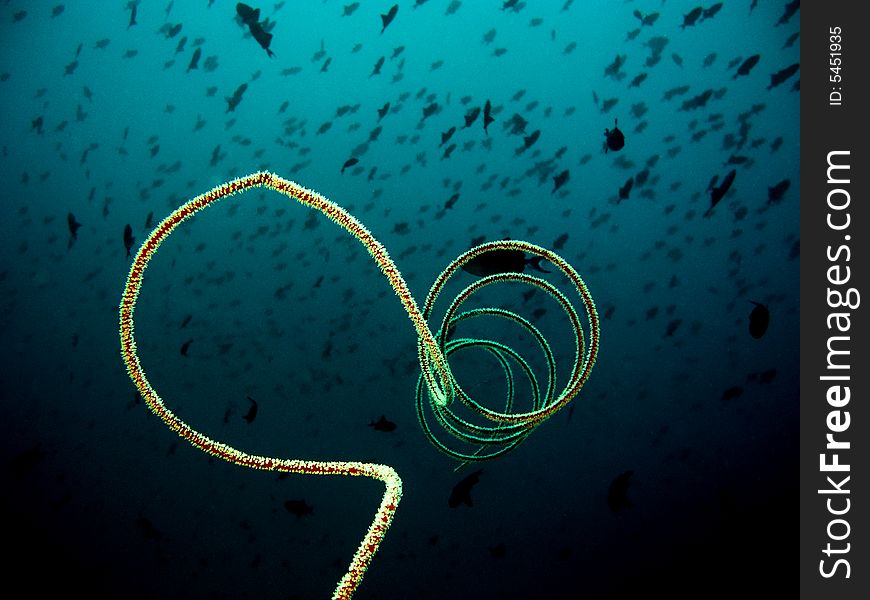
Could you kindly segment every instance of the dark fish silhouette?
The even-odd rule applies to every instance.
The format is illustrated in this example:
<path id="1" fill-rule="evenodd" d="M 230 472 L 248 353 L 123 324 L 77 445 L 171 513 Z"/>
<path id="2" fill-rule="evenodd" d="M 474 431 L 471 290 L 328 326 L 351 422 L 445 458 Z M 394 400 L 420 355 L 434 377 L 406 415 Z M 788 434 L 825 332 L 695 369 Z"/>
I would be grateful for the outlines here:
<path id="1" fill-rule="evenodd" d="M 768 204 L 774 204 L 779 202 L 783 197 L 785 193 L 790 187 L 790 179 L 784 179 L 772 187 L 768 187 Z"/>
<path id="2" fill-rule="evenodd" d="M 628 179 L 622 187 L 620 187 L 618 194 L 618 201 L 628 199 L 632 188 L 634 184 L 634 176 L 628 178 Z"/>
<path id="3" fill-rule="evenodd" d="M 751 302 L 755 305 L 749 316 L 749 331 L 751 336 L 756 339 L 760 339 L 766 332 L 769 325 L 770 315 L 768 307 L 752 300 Z"/>
<path id="4" fill-rule="evenodd" d="M 711 200 L 711 206 L 704 214 L 705 217 L 711 215 L 713 209 L 726 194 L 730 189 L 736 175 L 736 170 L 732 169 L 725 177 L 719 186 L 714 186 L 710 192 Z"/>
<path id="5" fill-rule="evenodd" d="M 313 507 L 307 504 L 303 498 L 302 500 L 288 500 L 284 502 L 284 506 L 287 511 L 293 514 L 298 518 L 311 514 L 313 511 Z"/>
<path id="6" fill-rule="evenodd" d="M 236 89 L 232 97 L 224 97 L 228 104 L 227 112 L 235 111 L 235 109 L 241 101 L 244 93 L 248 87 L 247 83 L 243 83 Z"/>
<path id="7" fill-rule="evenodd" d="M 133 26 L 137 24 L 136 18 L 137 14 L 137 8 L 140 0 L 131 0 L 127 3 L 127 7 L 131 10 L 130 20 L 128 25 L 128 29 Z"/>
<path id="8" fill-rule="evenodd" d="M 523 273 L 527 264 L 539 271 L 546 273 L 551 272 L 542 268 L 540 264 L 544 257 L 535 256 L 527 259 L 525 253 L 519 250 L 499 249 L 494 249 L 479 255 L 462 265 L 462 269 L 470 274 L 482 277 L 496 274 L 514 272 Z"/>
<path id="9" fill-rule="evenodd" d="M 734 80 L 740 76 L 744 76 L 748 75 L 760 59 L 760 54 L 755 54 L 743 61 L 743 63 L 739 67 L 733 78 Z"/>
<path id="10" fill-rule="evenodd" d="M 134 236 L 132 234 L 132 228 L 130 224 L 127 224 L 124 229 L 123 236 L 123 240 L 126 251 L 126 257 L 131 257 L 131 248 L 135 240 Z"/>
<path id="11" fill-rule="evenodd" d="M 180 349 L 180 354 L 183 356 L 188 356 L 188 352 L 191 342 L 192 344 L 193 339 L 190 339 L 185 342 L 182 345 Z"/>
<path id="12" fill-rule="evenodd" d="M 372 76 L 380 74 L 383 65 L 385 61 L 385 56 L 381 56 L 378 60 L 374 66 L 369 78 L 373 77 Z"/>
<path id="13" fill-rule="evenodd" d="M 382 108 L 378 109 L 378 121 L 382 120 L 388 113 L 390 108 L 390 104 L 388 101 Z"/>
<path id="14" fill-rule="evenodd" d="M 433 102 L 426 106 L 422 109 L 423 115 L 424 120 L 429 117 L 436 113 L 440 108 L 437 102 Z"/>
<path id="15" fill-rule="evenodd" d="M 258 403 L 252 398 L 249 396 L 245 396 L 251 403 L 250 407 L 247 413 L 242 417 L 248 424 L 252 423 L 255 419 L 257 415 L 258 411 Z"/>
<path id="16" fill-rule="evenodd" d="M 452 137 L 456 130 L 456 126 L 454 126 L 441 134 L 441 144 L 439 144 L 439 147 L 444 145 Z"/>
<path id="17" fill-rule="evenodd" d="M 68 248 L 71 247 L 74 242 L 77 238 L 77 230 L 81 227 L 81 223 L 77 222 L 75 216 L 70 212 L 67 219 L 68 223 L 68 227 L 70 234 L 70 238 Z"/>
<path id="18" fill-rule="evenodd" d="M 201 56 L 202 52 L 201 47 L 197 47 L 187 68 L 188 72 L 194 69 L 198 69 L 198 62 Z"/>
<path id="19" fill-rule="evenodd" d="M 389 26 L 394 19 L 398 11 L 399 6 L 397 4 L 392 6 L 386 14 L 381 14 L 382 24 L 382 29 L 381 34 Z"/>
<path id="20" fill-rule="evenodd" d="M 469 507 L 473 506 L 471 495 L 471 491 L 474 485 L 478 483 L 483 470 L 479 469 L 458 482 L 453 488 L 448 499 L 448 504 L 450 508 L 455 508 L 464 503 Z"/>
<path id="21" fill-rule="evenodd" d="M 693 26 L 703 13 L 704 7 L 698 6 L 685 15 L 684 16 L 684 20 L 681 26 L 680 25 L 681 29 L 685 29 L 688 26 Z"/>
<path id="22" fill-rule="evenodd" d="M 237 13 L 241 19 L 249 28 L 250 33 L 267 53 L 269 57 L 273 57 L 274 53 L 269 48 L 273 35 L 265 30 L 259 21 L 260 9 L 255 9 L 243 3 L 237 3 Z"/>
<path id="23" fill-rule="evenodd" d="M 385 416 L 383 414 L 377 421 L 370 421 L 369 426 L 373 428 L 377 431 L 386 432 L 391 432 L 396 430 L 397 426 L 394 422 L 387 420 Z"/>
<path id="24" fill-rule="evenodd" d="M 492 106 L 490 100 L 487 100 L 484 107 L 483 116 L 484 131 L 488 136 L 488 126 L 495 121 L 491 114 L 492 110 Z"/>
<path id="25" fill-rule="evenodd" d="M 554 187 L 551 194 L 555 192 L 567 183 L 570 177 L 569 170 L 566 169 L 554 177 L 553 178 L 554 183 Z"/>
<path id="26" fill-rule="evenodd" d="M 346 169 L 355 165 L 359 163 L 359 159 L 356 158 L 356 157 L 352 157 L 347 160 L 346 160 L 341 169 L 341 173 L 343 174 L 345 170 Z"/>
<path id="27" fill-rule="evenodd" d="M 787 80 L 799 70 L 799 63 L 795 63 L 775 73 L 771 74 L 770 78 L 771 80 L 770 84 L 767 89 L 770 90 L 773 88 L 778 86 Z"/>
<path id="28" fill-rule="evenodd" d="M 800 0 L 792 0 L 791 2 L 787 3 L 784 9 L 784 13 L 777 22 L 776 26 L 787 23 L 799 8 L 800 4 Z"/>
<path id="29" fill-rule="evenodd" d="M 618 151 L 624 147 L 625 141 L 624 134 L 618 127 L 618 119 L 615 119 L 615 124 L 613 129 L 605 129 L 604 134 L 606 138 L 605 152 L 606 154 L 609 150 Z"/>
<path id="30" fill-rule="evenodd" d="M 732 399 L 739 397 L 743 392 L 743 388 L 740 386 L 733 386 L 723 391 L 723 396 L 719 399 L 723 402 L 726 402 Z"/>
<path id="31" fill-rule="evenodd" d="M 703 10 L 703 14 L 701 19 L 702 21 L 713 17 L 720 11 L 723 6 L 723 2 L 718 2 Z"/>
<path id="32" fill-rule="evenodd" d="M 619 512 L 632 506 L 627 497 L 628 489 L 633 472 L 632 470 L 628 470 L 617 476 L 611 483 L 608 490 L 607 503 L 608 507 L 614 512 Z"/>

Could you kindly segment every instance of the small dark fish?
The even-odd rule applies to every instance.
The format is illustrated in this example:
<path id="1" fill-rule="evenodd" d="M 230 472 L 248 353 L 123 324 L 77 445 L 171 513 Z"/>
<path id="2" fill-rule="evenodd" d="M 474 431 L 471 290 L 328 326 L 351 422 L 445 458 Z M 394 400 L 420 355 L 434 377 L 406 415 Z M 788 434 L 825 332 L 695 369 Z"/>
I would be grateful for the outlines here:
<path id="1" fill-rule="evenodd" d="M 66 7 L 62 4 L 55 6 L 52 10 L 51 17 L 54 18 L 58 16 L 64 12 L 65 8 Z"/>
<path id="2" fill-rule="evenodd" d="M 129 20 L 128 29 L 133 26 L 137 24 L 136 18 L 137 14 L 137 8 L 140 0 L 130 0 L 127 4 L 127 8 L 131 9 L 130 22 Z"/>
<path id="3" fill-rule="evenodd" d="M 250 407 L 247 413 L 242 417 L 248 424 L 252 423 L 255 419 L 257 415 L 258 411 L 258 405 L 256 401 L 249 396 L 245 396 L 251 403 Z"/>
<path id="4" fill-rule="evenodd" d="M 743 388 L 740 386 L 732 386 L 724 391 L 720 401 L 725 402 L 738 397 L 743 394 Z"/>
<path id="5" fill-rule="evenodd" d="M 619 201 L 628 199 L 631 191 L 634 184 L 634 176 L 628 178 L 628 179 L 622 187 L 620 187 L 618 194 Z"/>
<path id="6" fill-rule="evenodd" d="M 132 228 L 130 224 L 127 224 L 124 229 L 123 235 L 123 239 L 124 245 L 126 249 L 126 257 L 131 257 L 131 248 L 135 240 L 134 236 L 132 234 Z"/>
<path id="7" fill-rule="evenodd" d="M 682 323 L 682 319 L 672 319 L 668 324 L 665 333 L 665 337 L 669 337 L 673 336 L 676 331 Z"/>
<path id="8" fill-rule="evenodd" d="M 456 126 L 454 126 L 441 134 L 441 144 L 439 144 L 439 147 L 444 145 L 452 137 L 456 130 Z"/>
<path id="9" fill-rule="evenodd" d="M 559 250 L 563 248 L 568 239 L 569 235 L 568 233 L 563 233 L 558 236 L 553 242 L 552 247 L 555 250 Z"/>
<path id="10" fill-rule="evenodd" d="M 194 69 L 198 69 L 198 62 L 201 56 L 202 52 L 201 47 L 197 47 L 187 68 L 188 72 Z"/>
<path id="11" fill-rule="evenodd" d="M 184 328 L 191 321 L 193 316 L 192 314 L 187 314 L 180 324 L 180 328 Z"/>
<path id="12" fill-rule="evenodd" d="M 313 507 L 307 504 L 303 498 L 302 500 L 288 500 L 284 502 L 284 506 L 287 511 L 293 514 L 298 518 L 311 514 L 313 511 Z"/>
<path id="13" fill-rule="evenodd" d="M 800 4 L 800 0 L 792 0 L 791 2 L 787 3 L 784 9 L 784 13 L 777 22 L 776 26 L 787 23 L 799 8 Z"/>
<path id="14" fill-rule="evenodd" d="M 359 159 L 355 157 L 352 157 L 347 160 L 346 160 L 341 169 L 341 173 L 343 174 L 346 169 L 355 165 L 359 163 Z"/>
<path id="15" fill-rule="evenodd" d="M 344 6 L 342 16 L 350 16 L 359 8 L 360 4 L 359 2 L 354 2 Z"/>
<path id="16" fill-rule="evenodd" d="M 615 119 L 615 125 L 613 129 L 605 129 L 604 135 L 606 136 L 605 154 L 610 150 L 617 151 L 621 150 L 624 146 L 625 142 L 624 134 L 618 127 L 618 119 Z"/>
<path id="17" fill-rule="evenodd" d="M 566 169 L 554 177 L 553 178 L 554 183 L 554 187 L 551 193 L 555 193 L 559 189 L 567 183 L 570 177 L 569 170 Z"/>
<path id="18" fill-rule="evenodd" d="M 259 21 L 260 9 L 255 9 L 243 3 L 237 3 L 237 13 L 245 25 L 247 25 L 251 34 L 255 39 L 267 53 L 269 57 L 273 57 L 274 53 L 269 48 L 273 35 L 265 30 Z"/>
<path id="19" fill-rule="evenodd" d="M 398 11 L 399 6 L 397 4 L 392 6 L 386 14 L 381 14 L 382 24 L 382 28 L 381 35 L 387 27 L 391 24 L 395 17 Z"/>
<path id="20" fill-rule="evenodd" d="M 468 273 L 481 277 L 497 274 L 513 272 L 520 273 L 524 272 L 526 265 L 530 265 L 535 269 L 541 272 L 548 273 L 549 271 L 543 269 L 540 264 L 544 258 L 537 256 L 527 259 L 525 253 L 519 250 L 499 249 L 494 249 L 479 255 L 464 264 L 461 268 Z"/>
<path id="21" fill-rule="evenodd" d="M 74 215 L 70 212 L 68 215 L 68 227 L 70 234 L 69 248 L 77 238 L 77 232 L 82 224 L 77 221 Z"/>
<path id="22" fill-rule="evenodd" d="M 755 65 L 759 62 L 760 58 L 760 54 L 754 54 L 742 62 L 732 79 L 736 79 L 740 76 L 745 76 L 749 74 Z"/>
<path id="23" fill-rule="evenodd" d="M 460 196 L 461 195 L 457 192 L 452 195 L 446 202 L 444 208 L 447 209 L 451 209 L 455 204 L 458 200 Z"/>
<path id="24" fill-rule="evenodd" d="M 473 506 L 471 495 L 471 491 L 474 485 L 478 483 L 483 470 L 479 469 L 458 482 L 453 488 L 449 496 L 448 501 L 448 507 L 455 508 L 464 503 L 469 507 Z"/>
<path id="25" fill-rule="evenodd" d="M 248 87 L 247 83 L 243 83 L 236 89 L 232 97 L 224 97 L 228 104 L 227 112 L 235 111 L 235 109 L 241 101 L 244 93 Z"/>
<path id="26" fill-rule="evenodd" d="M 704 216 L 708 216 L 712 214 L 712 210 L 727 193 L 730 189 L 736 175 L 736 170 L 732 169 L 725 177 L 722 181 L 721 185 L 715 187 L 710 191 L 711 201 L 711 207 L 705 212 Z"/>
<path id="27" fill-rule="evenodd" d="M 426 106 L 422 109 L 423 115 L 424 120 L 429 117 L 436 113 L 440 108 L 437 102 L 433 102 Z"/>
<path id="28" fill-rule="evenodd" d="M 382 120 L 388 113 L 390 108 L 390 104 L 388 101 L 382 108 L 378 109 L 378 121 Z"/>
<path id="29" fill-rule="evenodd" d="M 381 56 L 375 64 L 371 74 L 369 76 L 370 79 L 372 76 L 380 74 L 383 65 L 385 61 L 385 56 Z"/>
<path id="30" fill-rule="evenodd" d="M 685 29 L 687 26 L 693 26 L 702 14 L 704 9 L 700 6 L 698 6 L 685 15 L 684 16 L 684 20 L 681 26 L 681 29 Z"/>
<path id="31" fill-rule="evenodd" d="M 718 2 L 703 10 L 702 21 L 713 17 L 721 10 L 723 6 L 723 2 Z"/>
<path id="32" fill-rule="evenodd" d="M 183 343 L 180 349 L 180 354 L 183 356 L 188 356 L 188 352 L 191 342 L 192 344 L 193 339 L 189 339 Z"/>
<path id="33" fill-rule="evenodd" d="M 504 558 L 506 555 L 506 546 L 503 542 L 491 547 L 489 547 L 488 550 L 491 556 L 495 558 Z"/>
<path id="34" fill-rule="evenodd" d="M 760 339 L 766 332 L 768 328 L 770 319 L 770 315 L 768 307 L 752 300 L 751 302 L 755 305 L 749 316 L 749 331 L 751 336 L 756 339 Z"/>
<path id="35" fill-rule="evenodd" d="M 492 106 L 490 100 L 487 100 L 484 107 L 483 116 L 484 131 L 488 136 L 488 126 L 495 121 L 491 114 L 492 110 Z"/>
<path id="36" fill-rule="evenodd" d="M 607 503 L 608 507 L 614 512 L 619 512 L 632 506 L 631 502 L 627 498 L 628 489 L 633 472 L 632 470 L 628 470 L 619 475 L 611 482 L 608 490 Z"/>
<path id="37" fill-rule="evenodd" d="M 799 70 L 799 63 L 795 63 L 770 75 L 771 81 L 767 89 L 769 90 L 780 85 L 787 80 Z"/>
<path id="38" fill-rule="evenodd" d="M 790 179 L 784 179 L 772 187 L 768 187 L 768 204 L 778 203 L 783 197 L 785 193 L 790 187 Z"/>
<path id="39" fill-rule="evenodd" d="M 464 128 L 469 128 L 478 117 L 481 111 L 480 107 L 475 107 L 469 111 L 464 117 L 465 123 Z"/>
<path id="40" fill-rule="evenodd" d="M 396 430 L 397 426 L 394 422 L 387 420 L 385 416 L 383 414 L 377 421 L 370 421 L 369 426 L 373 428 L 377 431 L 386 432 L 391 432 Z"/>

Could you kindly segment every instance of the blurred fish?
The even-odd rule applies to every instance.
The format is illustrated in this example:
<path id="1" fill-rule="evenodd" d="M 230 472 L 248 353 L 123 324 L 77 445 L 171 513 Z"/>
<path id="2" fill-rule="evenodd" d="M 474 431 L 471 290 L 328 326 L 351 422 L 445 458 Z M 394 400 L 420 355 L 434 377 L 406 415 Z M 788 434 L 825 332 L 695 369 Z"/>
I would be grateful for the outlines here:
<path id="1" fill-rule="evenodd" d="M 630 502 L 627 498 L 628 489 L 633 472 L 632 470 L 628 470 L 614 478 L 610 484 L 608 491 L 607 502 L 608 507 L 614 512 L 619 512 L 632 506 Z"/>
<path id="2" fill-rule="evenodd" d="M 744 76 L 748 75 L 760 59 L 760 54 L 755 54 L 744 60 L 733 77 L 733 79 L 737 79 L 740 76 Z"/>
<path id="3" fill-rule="evenodd" d="M 694 26 L 696 22 L 701 16 L 703 13 L 704 7 L 698 6 L 685 15 L 683 22 L 680 27 L 684 29 L 688 26 Z"/>
<path id="4" fill-rule="evenodd" d="M 790 187 L 790 179 L 784 179 L 772 187 L 768 187 L 768 205 L 780 202 L 785 193 Z"/>
<path id="5" fill-rule="evenodd" d="M 752 300 L 751 302 L 755 305 L 749 316 L 749 331 L 751 336 L 756 339 L 760 339 L 766 332 L 768 328 L 770 319 L 770 315 L 768 307 Z"/>
<path id="6" fill-rule="evenodd" d="M 397 426 L 394 422 L 387 420 L 385 416 L 383 414 L 377 421 L 371 421 L 368 425 L 377 431 L 386 432 L 391 432 L 396 430 Z"/>
<path id="7" fill-rule="evenodd" d="M 131 248 L 135 240 L 132 234 L 132 228 L 130 224 L 127 224 L 124 229 L 123 236 L 123 240 L 126 251 L 126 257 L 131 257 Z"/>
<path id="8" fill-rule="evenodd" d="M 787 80 L 799 70 L 799 63 L 795 63 L 770 75 L 771 82 L 767 89 L 770 90 L 773 88 L 778 86 Z"/>
<path id="9" fill-rule="evenodd" d="M 258 411 L 258 403 L 254 399 L 249 396 L 245 396 L 251 403 L 248 411 L 242 418 L 250 425 L 255 419 L 257 415 Z"/>
<path id="10" fill-rule="evenodd" d="M 555 193 L 555 192 L 562 187 L 567 183 L 570 177 L 569 170 L 566 169 L 554 177 L 553 178 L 554 183 L 554 187 L 550 194 Z"/>
<path id="11" fill-rule="evenodd" d="M 386 14 L 381 14 L 382 24 L 382 28 L 381 35 L 385 30 L 392 22 L 396 16 L 399 6 L 397 4 L 392 6 Z"/>
<path id="12" fill-rule="evenodd" d="M 488 126 L 496 120 L 491 116 L 492 110 L 492 106 L 490 100 L 487 100 L 484 107 L 483 116 L 484 133 L 488 135 Z"/>
<path id="13" fill-rule="evenodd" d="M 479 469 L 461 480 L 453 488 L 448 499 L 448 504 L 450 508 L 455 508 L 464 503 L 469 507 L 473 506 L 471 495 L 471 491 L 474 485 L 478 483 L 483 470 Z"/>
<path id="14" fill-rule="evenodd" d="M 717 186 L 714 186 L 710 192 L 711 200 L 711 206 L 704 214 L 705 217 L 709 216 L 712 212 L 713 208 L 717 205 L 730 189 L 736 175 L 736 170 L 732 169 L 725 177 L 722 181 L 721 185 Z"/>
<path id="15" fill-rule="evenodd" d="M 287 511 L 293 514 L 298 518 L 311 514 L 313 511 L 313 507 L 307 504 L 303 498 L 302 500 L 288 500 L 284 502 L 284 506 Z"/>
<path id="16" fill-rule="evenodd" d="M 67 219 L 68 223 L 68 227 L 70 234 L 70 239 L 68 245 L 68 249 L 72 246 L 74 242 L 77 238 L 77 233 L 78 229 L 83 225 L 77 221 L 74 215 L 70 212 Z"/>
<path id="17" fill-rule="evenodd" d="M 359 163 L 359 159 L 355 157 L 350 157 L 352 158 L 347 159 L 343 165 L 340 172 L 343 174 L 345 170 L 346 169 Z"/>
<path id="18" fill-rule="evenodd" d="M 541 267 L 543 257 L 537 256 L 527 259 L 525 254 L 522 250 L 494 249 L 481 254 L 462 265 L 462 269 L 470 274 L 482 277 L 490 275 L 513 272 L 523 273 L 527 264 L 541 272 L 550 273 Z"/>

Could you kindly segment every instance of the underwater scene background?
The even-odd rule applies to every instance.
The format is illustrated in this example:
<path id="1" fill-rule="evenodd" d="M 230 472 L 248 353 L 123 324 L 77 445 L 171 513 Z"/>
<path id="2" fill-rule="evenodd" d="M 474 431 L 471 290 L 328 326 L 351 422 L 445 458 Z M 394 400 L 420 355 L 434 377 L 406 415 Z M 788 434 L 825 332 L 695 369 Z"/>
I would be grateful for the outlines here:
<path id="1" fill-rule="evenodd" d="M 444 266 L 475 243 L 512 238 L 551 248 L 577 269 L 595 299 L 601 319 L 601 350 L 589 381 L 575 399 L 504 457 L 463 467 L 431 446 L 417 423 L 414 396 L 419 373 L 415 332 L 392 291 L 361 245 L 320 215 L 269 190 L 248 191 L 208 207 L 163 244 L 147 272 L 136 314 L 139 354 L 151 381 L 172 410 L 206 435 L 249 452 L 288 458 L 371 461 L 392 465 L 404 480 L 404 497 L 355 598 L 600 598 L 663 592 L 673 596 L 779 591 L 796 585 L 798 456 L 799 78 L 798 2 L 740 0 L 699 5 L 694 1 L 405 1 L 387 23 L 391 2 L 293 1 L 255 5 L 272 57 L 238 17 L 235 1 L 6 2 L 0 7 L 2 223 L 0 278 L 3 422 L 3 509 L 8 524 L 9 576 L 37 566 L 46 576 L 28 582 L 34 593 L 51 590 L 117 598 L 326 598 L 343 574 L 380 501 L 383 485 L 369 479 L 286 476 L 240 468 L 192 449 L 148 410 L 128 378 L 119 354 L 118 305 L 132 254 L 154 226 L 184 201 L 230 179 L 266 169 L 316 190 L 353 213 L 387 247 L 419 304 Z M 564 315 L 552 299 L 513 283 L 489 288 L 471 303 L 513 309 L 539 326 L 558 357 L 557 391 L 570 371 L 575 347 Z M 503 407 L 507 383 L 490 355 L 472 350 L 449 358 L 462 386 L 490 407 Z M 500 339 L 543 369 L 539 350 L 511 326 L 470 324 L 463 334 Z M 480 468 L 467 502 L 448 502 L 456 485 Z M 605 134 L 617 121 L 626 146 L 605 152 Z M 442 304 L 476 278 L 462 270 Z M 483 114 L 465 124 L 489 100 L 494 120 L 485 131 Z M 516 403 L 528 410 L 529 392 L 518 378 Z M 756 322 L 763 307 L 770 315 L 766 329 Z M 730 190 L 718 187 L 735 170 Z M 727 192 L 713 207 L 714 190 Z"/>

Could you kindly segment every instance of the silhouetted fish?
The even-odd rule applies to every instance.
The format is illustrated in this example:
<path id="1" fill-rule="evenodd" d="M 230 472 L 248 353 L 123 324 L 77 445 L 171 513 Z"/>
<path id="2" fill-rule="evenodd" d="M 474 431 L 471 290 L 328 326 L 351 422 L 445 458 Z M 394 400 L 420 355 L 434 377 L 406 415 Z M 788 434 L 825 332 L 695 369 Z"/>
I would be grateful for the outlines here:
<path id="1" fill-rule="evenodd" d="M 126 257 L 131 257 L 131 248 L 135 240 L 132 234 L 132 228 L 130 224 L 127 224 L 124 229 L 123 236 L 123 240 L 126 251 Z"/>
<path id="2" fill-rule="evenodd" d="M 251 404 L 247 413 L 242 417 L 248 424 L 252 423 L 255 419 L 257 415 L 258 411 L 258 403 L 254 399 L 249 396 L 245 396 L 250 402 Z"/>
<path id="3" fill-rule="evenodd" d="M 491 114 L 492 110 L 492 106 L 490 100 L 487 100 L 484 107 L 483 116 L 484 131 L 488 136 L 488 126 L 495 120 Z"/>
<path id="4" fill-rule="evenodd" d="M 70 238 L 69 242 L 68 247 L 71 247 L 73 243 L 77 238 L 77 230 L 81 227 L 81 223 L 77 222 L 75 216 L 70 212 L 67 219 L 68 221 L 68 227 L 70 234 Z"/>
<path id="5" fill-rule="evenodd" d="M 632 506 L 627 497 L 628 488 L 630 483 L 630 479 L 633 474 L 633 470 L 628 470 L 616 477 L 611 483 L 608 490 L 607 503 L 608 507 L 614 512 L 619 512 Z"/>
<path id="6" fill-rule="evenodd" d="M 194 339 L 189 339 L 183 343 L 180 349 L 180 354 L 183 356 L 188 356 L 188 354 L 189 348 L 193 340 Z"/>
<path id="7" fill-rule="evenodd" d="M 733 77 L 734 80 L 739 76 L 745 76 L 749 74 L 755 65 L 759 62 L 760 58 L 760 54 L 754 54 L 742 62 L 737 71 Z"/>
<path id="8" fill-rule="evenodd" d="M 743 392 L 743 388 L 740 386 L 733 386 L 724 390 L 724 391 L 720 399 L 722 402 L 726 402 L 732 399 L 739 397 Z"/>
<path id="9" fill-rule="evenodd" d="M 298 518 L 311 514 L 313 511 L 313 507 L 307 504 L 303 498 L 302 500 L 288 500 L 284 502 L 284 506 L 287 511 L 293 514 Z"/>
<path id="10" fill-rule="evenodd" d="M 537 256 L 527 259 L 525 253 L 519 250 L 499 249 L 494 249 L 479 255 L 462 265 L 462 269 L 471 274 L 482 277 L 496 274 L 513 272 L 520 273 L 524 272 L 526 265 L 530 265 L 535 269 L 541 272 L 550 273 L 539 265 L 544 258 Z"/>
<path id="11" fill-rule="evenodd" d="M 618 119 L 615 119 L 615 124 L 613 129 L 605 129 L 604 134 L 606 138 L 605 153 L 609 150 L 618 151 L 624 147 L 625 141 L 624 134 L 618 127 Z"/>
<path id="12" fill-rule="evenodd" d="M 382 29 L 381 33 L 383 33 L 387 26 L 391 24 L 395 17 L 398 11 L 399 6 L 397 4 L 392 6 L 386 14 L 381 14 L 382 24 Z"/>
<path id="13" fill-rule="evenodd" d="M 377 421 L 370 421 L 369 426 L 373 428 L 377 431 L 386 432 L 391 432 L 396 430 L 397 426 L 396 424 L 386 419 L 386 418 L 383 414 Z"/>
<path id="14" fill-rule="evenodd" d="M 778 203 L 783 197 L 785 193 L 790 187 L 790 179 L 784 179 L 772 187 L 768 187 L 768 204 Z"/>
<path id="15" fill-rule="evenodd" d="M 751 336 L 756 339 L 760 339 L 766 332 L 769 326 L 770 316 L 769 310 L 767 306 L 754 301 L 750 301 L 755 305 L 749 316 L 749 331 Z"/>
<path id="16" fill-rule="evenodd" d="M 554 193 L 569 181 L 570 175 L 569 170 L 565 169 L 553 178 L 554 183 L 554 187 L 551 193 Z"/>
<path id="17" fill-rule="evenodd" d="M 453 488 L 448 499 L 448 504 L 450 508 L 455 508 L 464 503 L 469 507 L 473 506 L 471 495 L 471 490 L 478 482 L 483 470 L 479 469 L 458 482 Z"/>
<path id="18" fill-rule="evenodd" d="M 733 168 L 725 177 L 722 182 L 718 187 L 713 187 L 710 193 L 711 199 L 711 206 L 704 214 L 705 217 L 711 215 L 713 209 L 727 193 L 733 183 L 737 171 Z"/>
<path id="19" fill-rule="evenodd" d="M 355 157 L 350 157 L 352 158 L 347 159 L 343 165 L 341 169 L 341 173 L 343 174 L 345 170 L 346 169 L 359 163 L 359 159 Z"/>
<path id="20" fill-rule="evenodd" d="M 799 70 L 799 63 L 795 63 L 781 70 L 771 74 L 770 79 L 771 79 L 770 84 L 767 89 L 770 90 L 773 88 L 778 86 L 787 80 Z"/>

